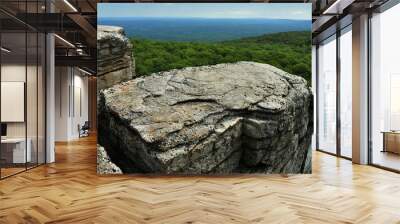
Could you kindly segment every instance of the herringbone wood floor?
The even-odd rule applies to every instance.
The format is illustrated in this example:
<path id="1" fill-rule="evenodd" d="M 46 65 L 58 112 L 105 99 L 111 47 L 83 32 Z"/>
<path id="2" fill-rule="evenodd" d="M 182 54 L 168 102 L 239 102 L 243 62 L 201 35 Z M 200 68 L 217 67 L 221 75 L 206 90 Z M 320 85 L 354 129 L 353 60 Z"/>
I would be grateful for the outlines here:
<path id="1" fill-rule="evenodd" d="M 225 177 L 175 177 L 111 176 L 101 177 L 96 175 L 96 149 L 95 138 L 91 137 L 80 141 L 57 145 L 57 163 L 43 166 L 19 175 L 0 181 L 0 223 L 175 223 L 375 223 L 400 223 L 400 175 L 381 170 L 373 167 L 353 165 L 348 161 L 317 152 L 313 155 L 313 174 L 288 176 L 270 175 L 240 175 Z"/>

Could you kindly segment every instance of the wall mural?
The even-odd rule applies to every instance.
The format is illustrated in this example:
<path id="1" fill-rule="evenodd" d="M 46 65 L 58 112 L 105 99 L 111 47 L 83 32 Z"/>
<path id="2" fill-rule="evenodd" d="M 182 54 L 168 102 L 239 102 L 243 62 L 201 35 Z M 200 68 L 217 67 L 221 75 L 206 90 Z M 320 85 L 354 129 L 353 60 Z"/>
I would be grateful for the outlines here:
<path id="1" fill-rule="evenodd" d="M 311 141 L 313 130 L 313 98 L 310 87 L 311 73 L 311 4 L 288 4 L 246 3 L 242 4 L 214 3 L 188 4 L 184 3 L 164 4 L 100 3 L 98 9 L 98 169 L 98 174 L 135 173 L 178 174 L 280 173 L 311 173 Z"/>

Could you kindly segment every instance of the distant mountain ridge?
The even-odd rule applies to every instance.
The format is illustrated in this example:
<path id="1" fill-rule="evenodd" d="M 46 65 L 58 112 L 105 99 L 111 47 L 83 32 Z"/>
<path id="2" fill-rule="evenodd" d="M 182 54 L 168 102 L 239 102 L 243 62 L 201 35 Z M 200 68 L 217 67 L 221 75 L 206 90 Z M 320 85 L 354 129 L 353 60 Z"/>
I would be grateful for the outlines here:
<path id="1" fill-rule="evenodd" d="M 134 38 L 140 38 L 156 40 L 179 41 L 189 42 L 193 41 L 200 42 L 208 42 L 223 41 L 274 33 L 293 31 L 309 31 L 311 28 L 311 21 L 305 20 L 268 19 L 227 19 L 205 18 L 148 18 L 140 17 L 118 18 L 103 18 L 98 18 L 98 24 L 105 25 L 114 25 L 124 27 L 127 36 Z"/>

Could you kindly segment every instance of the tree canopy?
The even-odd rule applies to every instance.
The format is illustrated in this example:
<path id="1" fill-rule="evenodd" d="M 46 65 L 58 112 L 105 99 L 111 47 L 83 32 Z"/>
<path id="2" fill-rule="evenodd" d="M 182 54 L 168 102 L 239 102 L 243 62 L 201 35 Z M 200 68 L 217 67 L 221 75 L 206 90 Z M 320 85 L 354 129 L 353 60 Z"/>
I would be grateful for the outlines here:
<path id="1" fill-rule="evenodd" d="M 269 64 L 295 75 L 302 76 L 310 83 L 311 75 L 311 32 L 290 32 L 278 33 L 229 41 L 219 42 L 187 42 L 159 41 L 144 39 L 131 39 L 134 50 L 133 50 L 136 63 L 136 73 L 142 76 L 157 72 L 196 66 L 211 65 L 222 63 L 229 63 L 241 61 L 251 61 Z"/>

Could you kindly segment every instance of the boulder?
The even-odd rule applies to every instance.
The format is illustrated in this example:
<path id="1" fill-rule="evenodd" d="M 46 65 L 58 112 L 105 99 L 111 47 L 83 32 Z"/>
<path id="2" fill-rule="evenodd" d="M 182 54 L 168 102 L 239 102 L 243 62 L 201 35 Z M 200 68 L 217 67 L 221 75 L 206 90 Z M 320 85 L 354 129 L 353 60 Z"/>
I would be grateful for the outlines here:
<path id="1" fill-rule="evenodd" d="M 98 145 L 97 148 L 97 173 L 100 174 L 122 174 L 122 173 L 121 169 L 112 162 L 111 161 L 107 153 L 104 148 L 104 147 Z"/>
<path id="2" fill-rule="evenodd" d="M 135 76 L 134 71 L 134 61 L 132 55 L 132 45 L 128 38 L 125 35 L 123 28 L 114 26 L 105 26 L 99 25 L 97 31 L 97 45 L 98 59 L 97 64 L 98 88 L 99 90 L 104 89 L 110 87 L 115 84 L 132 79 Z"/>
<path id="3" fill-rule="evenodd" d="M 157 73 L 146 77 L 137 78 L 114 86 L 100 92 L 99 111 L 99 143 L 104 145 L 113 162 L 121 168 L 124 173 L 160 173 L 169 174 L 174 173 L 193 174 L 241 172 L 246 173 L 311 173 L 311 139 L 313 131 L 313 112 L 312 93 L 304 79 L 290 74 L 270 65 L 252 62 L 238 62 L 209 66 L 193 67 Z"/>

